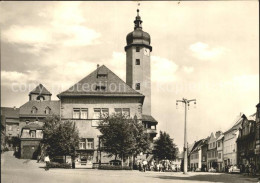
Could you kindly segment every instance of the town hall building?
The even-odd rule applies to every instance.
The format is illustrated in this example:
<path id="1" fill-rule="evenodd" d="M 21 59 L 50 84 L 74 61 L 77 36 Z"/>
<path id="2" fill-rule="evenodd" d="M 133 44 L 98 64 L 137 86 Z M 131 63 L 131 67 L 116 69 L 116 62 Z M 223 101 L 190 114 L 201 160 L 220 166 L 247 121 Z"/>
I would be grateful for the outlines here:
<path id="1" fill-rule="evenodd" d="M 139 15 L 139 10 L 137 10 L 138 14 L 134 22 L 135 26 L 133 31 L 126 36 L 127 44 L 125 47 L 126 55 L 126 83 L 108 68 L 104 65 L 100 66 L 98 64 L 97 69 L 84 78 L 67 90 L 57 95 L 61 102 L 61 119 L 74 121 L 79 131 L 79 134 L 81 139 L 78 151 L 78 157 L 76 162 L 76 166 L 90 166 L 94 163 L 107 163 L 111 159 L 107 157 L 105 153 L 101 152 L 100 147 L 100 138 L 101 134 L 97 128 L 100 120 L 103 115 L 110 115 L 114 113 L 123 114 L 142 121 L 147 133 L 149 133 L 152 140 L 157 134 L 156 128 L 157 122 L 151 115 L 151 86 L 150 53 L 152 50 L 150 43 L 150 35 L 142 30 L 142 21 Z"/>
<path id="2" fill-rule="evenodd" d="M 91 167 L 95 163 L 108 163 L 112 159 L 107 157 L 105 153 L 101 151 L 101 146 L 100 139 L 101 133 L 97 128 L 102 116 L 115 114 L 122 114 L 138 120 L 142 123 L 151 140 L 157 135 L 157 131 L 156 127 L 158 123 L 151 115 L 151 77 L 150 54 L 152 50 L 150 35 L 142 30 L 142 21 L 139 15 L 139 10 L 137 10 L 137 15 L 134 21 L 134 30 L 126 36 L 126 44 L 125 48 L 126 56 L 126 83 L 112 71 L 104 65 L 99 66 L 92 72 L 81 80 L 68 89 L 58 94 L 59 100 L 51 100 L 52 94 L 41 84 L 29 93 L 29 101 L 16 110 L 18 111 L 16 117 L 19 122 L 19 130 L 16 130 L 21 141 L 20 154 L 21 158 L 30 159 L 36 158 L 41 141 L 43 137 L 42 133 L 44 120 L 48 115 L 59 115 L 62 121 L 69 120 L 74 121 L 79 131 L 80 140 L 79 147 L 77 151 L 76 167 Z"/>

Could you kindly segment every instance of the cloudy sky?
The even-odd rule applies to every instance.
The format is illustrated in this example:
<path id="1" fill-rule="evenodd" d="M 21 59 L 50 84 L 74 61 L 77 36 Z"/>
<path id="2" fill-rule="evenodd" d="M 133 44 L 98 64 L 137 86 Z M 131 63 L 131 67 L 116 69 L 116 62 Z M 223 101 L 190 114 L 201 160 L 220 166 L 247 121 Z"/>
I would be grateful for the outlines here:
<path id="1" fill-rule="evenodd" d="M 219 130 L 225 131 L 232 125 L 240 112 L 250 115 L 256 111 L 255 105 L 259 102 L 259 22 L 258 1 L 225 1 L 179 2 L 170 2 L 141 2 L 140 13 L 143 23 L 143 30 L 150 34 L 153 50 L 151 58 L 152 88 L 152 115 L 159 121 L 158 129 L 168 132 L 179 147 L 183 146 L 184 110 L 181 105 L 176 109 L 176 100 L 184 97 L 190 99 L 196 98 L 198 102 L 195 109 L 192 104 L 188 114 L 188 139 L 190 143 L 201 138 L 209 136 L 211 132 Z M 106 2 L 1 2 L 1 20 L 1 105 L 9 107 L 23 105 L 28 99 L 28 93 L 36 84 L 41 83 L 53 93 L 53 99 L 57 100 L 56 95 L 81 79 L 95 69 L 97 64 L 104 64 L 125 81 L 126 58 L 124 50 L 126 43 L 126 35 L 133 30 L 137 6 L 137 2 Z"/>

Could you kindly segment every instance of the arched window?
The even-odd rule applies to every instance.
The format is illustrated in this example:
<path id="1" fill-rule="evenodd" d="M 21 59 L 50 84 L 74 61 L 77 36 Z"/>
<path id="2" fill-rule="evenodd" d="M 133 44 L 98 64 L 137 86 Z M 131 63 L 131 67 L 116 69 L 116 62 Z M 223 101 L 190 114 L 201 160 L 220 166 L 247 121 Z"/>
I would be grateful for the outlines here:
<path id="1" fill-rule="evenodd" d="M 49 107 L 46 107 L 45 110 L 45 114 L 50 114 L 51 110 Z"/>
<path id="2" fill-rule="evenodd" d="M 34 106 L 33 105 L 31 112 L 32 114 L 36 114 L 38 109 Z"/>
<path id="3" fill-rule="evenodd" d="M 41 95 L 39 95 L 38 97 L 37 95 L 37 100 L 43 101 L 44 99 L 45 101 L 45 97 Z"/>

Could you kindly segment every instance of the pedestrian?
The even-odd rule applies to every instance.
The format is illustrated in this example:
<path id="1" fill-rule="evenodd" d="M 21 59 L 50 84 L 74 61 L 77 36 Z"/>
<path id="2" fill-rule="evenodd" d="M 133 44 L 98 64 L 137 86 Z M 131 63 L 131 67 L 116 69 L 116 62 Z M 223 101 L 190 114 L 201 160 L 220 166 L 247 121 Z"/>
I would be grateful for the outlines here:
<path id="1" fill-rule="evenodd" d="M 249 174 L 249 165 L 247 163 L 246 168 L 246 172 L 248 176 Z"/>
<path id="2" fill-rule="evenodd" d="M 44 159 L 44 160 L 46 164 L 46 168 L 45 169 L 46 171 L 49 170 L 49 166 L 50 160 L 48 155 L 46 155 Z"/>
<path id="3" fill-rule="evenodd" d="M 142 171 L 142 167 L 141 160 L 140 158 L 138 165 L 139 171 Z"/>
<path id="4" fill-rule="evenodd" d="M 143 163 L 143 170 L 145 173 L 147 166 L 147 162 L 144 158 Z"/>

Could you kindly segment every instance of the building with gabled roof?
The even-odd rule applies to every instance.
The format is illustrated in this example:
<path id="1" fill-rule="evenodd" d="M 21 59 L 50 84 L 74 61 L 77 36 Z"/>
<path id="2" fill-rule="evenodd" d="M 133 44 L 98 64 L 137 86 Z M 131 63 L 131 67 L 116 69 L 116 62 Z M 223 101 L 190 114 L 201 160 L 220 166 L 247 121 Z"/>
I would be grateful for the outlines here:
<path id="1" fill-rule="evenodd" d="M 92 72 L 81 80 L 66 90 L 56 96 L 60 99 L 61 111 L 61 120 L 73 120 L 79 130 L 79 134 L 81 139 L 79 148 L 77 151 L 77 167 L 86 167 L 93 163 L 105 162 L 106 164 L 110 159 L 106 158 L 106 154 L 100 151 L 99 137 L 101 134 L 97 128 L 97 127 L 102 115 L 109 115 L 113 113 L 120 113 L 141 121 L 146 129 L 146 132 L 150 134 L 151 140 L 157 135 L 156 125 L 159 123 L 151 115 L 151 101 L 150 54 L 152 48 L 150 45 L 150 35 L 142 30 L 142 22 L 138 9 L 138 14 L 136 17 L 134 31 L 127 35 L 127 46 L 125 47 L 126 55 L 126 83 L 121 79 L 107 67 L 105 65 L 99 66 Z"/>
<path id="2" fill-rule="evenodd" d="M 242 122 L 246 117 L 244 114 L 240 113 L 240 114 L 236 119 L 231 128 L 224 132 L 223 151 L 223 155 L 224 165 L 227 166 L 232 165 L 236 165 L 237 163 L 237 143 L 236 143 L 239 133 L 239 129 L 241 126 Z"/>

